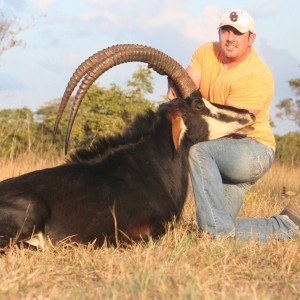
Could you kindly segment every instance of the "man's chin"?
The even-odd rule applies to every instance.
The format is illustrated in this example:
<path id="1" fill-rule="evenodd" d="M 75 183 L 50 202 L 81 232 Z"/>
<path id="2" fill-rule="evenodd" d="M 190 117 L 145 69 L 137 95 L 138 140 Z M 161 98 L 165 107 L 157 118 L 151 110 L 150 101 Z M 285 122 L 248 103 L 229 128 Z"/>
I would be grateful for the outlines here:
<path id="1" fill-rule="evenodd" d="M 224 54 L 227 59 L 233 59 L 238 55 L 234 52 L 236 51 L 230 51 L 226 50 L 228 51 L 224 51 Z"/>

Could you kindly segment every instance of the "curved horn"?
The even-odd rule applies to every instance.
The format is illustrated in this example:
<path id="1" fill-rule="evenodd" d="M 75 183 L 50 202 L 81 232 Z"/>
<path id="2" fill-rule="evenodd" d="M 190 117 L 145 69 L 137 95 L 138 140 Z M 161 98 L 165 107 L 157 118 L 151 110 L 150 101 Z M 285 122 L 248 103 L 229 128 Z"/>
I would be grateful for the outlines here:
<path id="1" fill-rule="evenodd" d="M 110 50 L 110 56 L 101 56 L 100 61 L 94 63 L 94 68 L 90 67 L 88 72 L 81 84 L 75 98 L 69 118 L 65 142 L 65 152 L 67 152 L 71 130 L 79 107 L 88 89 L 95 81 L 99 76 L 109 69 L 117 65 L 127 62 L 139 61 L 147 63 L 162 71 L 172 79 L 177 87 L 180 94 L 183 98 L 186 98 L 194 92 L 198 90 L 193 81 L 180 64 L 164 53 L 156 49 L 142 45 L 115 45 L 102 51 Z M 97 53 L 100 56 L 101 51 Z"/>
<path id="2" fill-rule="evenodd" d="M 75 88 L 84 76 L 97 64 L 106 58 L 111 56 L 114 52 L 113 47 L 109 47 L 100 51 L 99 51 L 88 58 L 82 63 L 77 68 L 70 79 L 66 88 L 63 95 L 57 114 L 54 127 L 53 134 L 53 141 L 57 132 L 59 123 L 66 107 L 69 99 Z M 128 44 L 124 44 L 124 52 L 128 46 L 128 48 L 133 45 Z"/>

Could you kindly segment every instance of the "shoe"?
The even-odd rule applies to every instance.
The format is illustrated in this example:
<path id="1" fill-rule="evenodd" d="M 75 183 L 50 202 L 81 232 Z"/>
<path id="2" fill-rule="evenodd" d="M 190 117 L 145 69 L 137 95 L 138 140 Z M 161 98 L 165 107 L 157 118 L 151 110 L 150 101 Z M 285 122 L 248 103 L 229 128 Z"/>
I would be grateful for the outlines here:
<path id="1" fill-rule="evenodd" d="M 283 210 L 280 214 L 281 215 L 285 215 L 289 217 L 297 226 L 300 226 L 300 199 L 292 199 L 288 204 Z"/>

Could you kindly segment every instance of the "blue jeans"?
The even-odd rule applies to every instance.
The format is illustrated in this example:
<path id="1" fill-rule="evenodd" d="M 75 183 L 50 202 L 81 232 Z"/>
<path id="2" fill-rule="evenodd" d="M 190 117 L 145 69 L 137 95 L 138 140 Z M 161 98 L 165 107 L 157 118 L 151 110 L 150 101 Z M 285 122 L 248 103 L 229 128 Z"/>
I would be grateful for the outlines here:
<path id="1" fill-rule="evenodd" d="M 270 218 L 240 219 L 236 219 L 241 208 L 246 193 L 256 181 L 260 178 L 268 171 L 272 164 L 275 156 L 274 150 L 250 138 L 233 139 L 225 137 L 215 140 L 198 143 L 191 148 L 189 155 L 190 172 L 196 205 L 197 221 L 200 230 L 205 231 L 216 238 L 231 236 L 240 240 L 247 240 L 254 239 L 261 242 L 265 242 L 272 236 L 278 239 L 288 239 L 298 234 L 296 225 L 286 216 L 279 215 L 275 215 Z"/>

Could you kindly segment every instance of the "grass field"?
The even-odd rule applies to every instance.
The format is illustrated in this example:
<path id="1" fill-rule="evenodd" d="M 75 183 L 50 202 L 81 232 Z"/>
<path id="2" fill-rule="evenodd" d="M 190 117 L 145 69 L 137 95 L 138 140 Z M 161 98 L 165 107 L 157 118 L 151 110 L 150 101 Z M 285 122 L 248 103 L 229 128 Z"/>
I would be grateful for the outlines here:
<path id="1" fill-rule="evenodd" d="M 300 299 L 300 237 L 286 242 L 272 239 L 267 243 L 261 244 L 254 242 L 238 242 L 231 239 L 216 241 L 204 235 L 200 238 L 196 229 L 194 204 L 191 194 L 184 210 L 182 222 L 159 240 L 152 240 L 145 244 L 140 243 L 127 249 L 121 249 L 104 246 L 100 249 L 95 249 L 92 244 L 86 247 L 61 243 L 55 246 L 49 244 L 44 252 L 12 248 L 0 257 L 0 299 L 271 299 Z M 287 191 L 300 192 L 300 168 L 286 166 L 275 164 L 264 178 L 257 182 L 246 198 L 240 217 L 268 217 L 281 211 L 289 199 L 281 193 L 284 186 Z M 31 154 L 14 161 L 10 160 L 0 160 L 0 180 L 33 170 L 56 165 L 63 160 L 49 155 L 45 158 Z"/>

